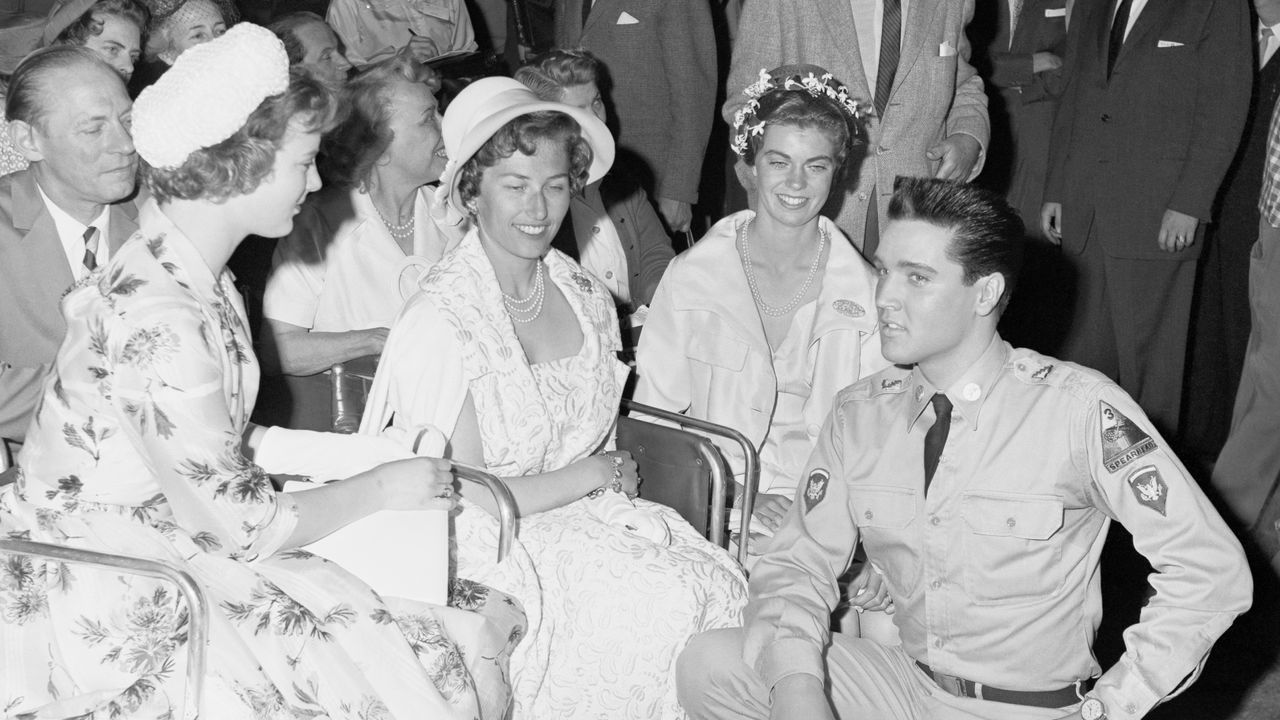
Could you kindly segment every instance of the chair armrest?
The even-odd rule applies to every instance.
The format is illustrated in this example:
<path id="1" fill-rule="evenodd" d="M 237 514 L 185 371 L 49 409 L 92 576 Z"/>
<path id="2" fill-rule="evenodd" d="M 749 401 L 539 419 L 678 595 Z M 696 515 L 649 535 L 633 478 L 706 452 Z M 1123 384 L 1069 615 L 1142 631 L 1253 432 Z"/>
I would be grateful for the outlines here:
<path id="1" fill-rule="evenodd" d="M 621 402 L 621 408 L 629 413 L 637 413 L 647 415 L 676 424 L 683 428 L 689 428 L 728 439 L 739 444 L 745 457 L 744 480 L 744 491 L 741 516 L 738 558 L 744 568 L 748 562 L 749 524 L 757 493 L 760 475 L 758 454 L 753 444 L 740 432 L 731 428 L 704 420 L 650 406 L 624 398 Z M 712 508 L 712 533 L 719 533 L 723 523 L 726 500 L 723 490 L 718 498 L 712 497 L 717 506 Z"/>
<path id="2" fill-rule="evenodd" d="M 162 562 L 26 540 L 12 539 L 0 539 L 0 554 L 14 554 L 54 560 L 61 562 L 119 569 L 131 573 L 170 581 L 175 584 L 187 603 L 189 612 L 187 686 L 183 717 L 187 720 L 196 720 L 199 714 L 206 659 L 209 617 L 208 603 L 203 591 L 188 573 Z"/>
<path id="3" fill-rule="evenodd" d="M 500 531 L 497 561 L 501 562 L 507 557 L 517 532 L 517 507 L 514 497 L 504 481 L 487 471 L 458 462 L 453 462 L 453 471 L 457 477 L 485 486 L 492 493 L 499 512 Z"/>

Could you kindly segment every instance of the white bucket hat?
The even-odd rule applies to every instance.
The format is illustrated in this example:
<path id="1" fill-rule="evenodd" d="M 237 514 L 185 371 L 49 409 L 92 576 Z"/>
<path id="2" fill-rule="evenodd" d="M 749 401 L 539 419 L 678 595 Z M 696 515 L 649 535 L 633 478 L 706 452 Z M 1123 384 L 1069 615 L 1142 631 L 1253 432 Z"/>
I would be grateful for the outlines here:
<path id="1" fill-rule="evenodd" d="M 465 216 L 469 213 L 461 203 L 457 190 L 459 171 L 474 154 L 507 123 L 520 116 L 541 111 L 556 111 L 570 116 L 579 124 L 584 138 L 591 147 L 593 156 L 588 173 L 588 182 L 593 182 L 603 177 L 612 165 L 615 153 L 613 137 L 604 123 L 588 111 L 560 103 L 540 100 L 529 88 L 514 79 L 505 77 L 488 77 L 476 81 L 464 88 L 452 101 L 443 117 L 442 134 L 448 160 L 438 191 L 455 211 Z"/>

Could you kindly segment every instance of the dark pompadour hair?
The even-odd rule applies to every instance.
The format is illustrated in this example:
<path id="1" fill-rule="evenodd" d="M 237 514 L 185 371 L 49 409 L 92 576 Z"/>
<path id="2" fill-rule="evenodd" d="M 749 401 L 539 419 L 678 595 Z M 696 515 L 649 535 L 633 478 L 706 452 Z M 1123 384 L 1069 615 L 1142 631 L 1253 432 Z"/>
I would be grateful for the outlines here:
<path id="1" fill-rule="evenodd" d="M 888 212 L 889 220 L 918 220 L 947 229 L 953 234 L 946 255 L 963 267 L 965 283 L 971 285 L 982 277 L 999 271 L 1005 278 L 1005 289 L 997 307 L 1002 312 L 1009 302 L 1021 268 L 1025 237 L 1025 227 L 1017 212 L 999 195 L 967 183 L 916 177 L 898 177 Z"/>

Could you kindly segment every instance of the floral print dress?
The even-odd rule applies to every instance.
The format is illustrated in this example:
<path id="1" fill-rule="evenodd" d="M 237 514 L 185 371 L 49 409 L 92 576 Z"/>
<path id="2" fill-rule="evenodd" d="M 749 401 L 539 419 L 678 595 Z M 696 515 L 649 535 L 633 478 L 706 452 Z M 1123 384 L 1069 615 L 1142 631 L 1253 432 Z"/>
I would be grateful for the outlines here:
<path id="1" fill-rule="evenodd" d="M 522 611 L 512 599 L 466 580 L 454 583 L 455 607 L 445 608 L 380 596 L 335 564 L 301 550 L 282 549 L 299 520 L 290 496 L 274 492 L 266 474 L 240 454 L 241 437 L 253 407 L 259 376 L 241 303 L 228 272 L 214 278 L 190 241 L 150 202 L 141 213 L 141 229 L 102 270 L 72 288 L 62 301 L 69 328 L 27 437 L 19 479 L 0 494 L 0 532 L 16 537 L 165 561 L 189 572 L 208 595 L 211 613 L 202 716 L 212 718 L 501 718 L 510 708 L 504 666 L 524 632 Z M 173 718 L 181 716 L 187 658 L 188 608 L 166 581 L 0 554 L 0 707 L 5 717 Z"/>
<path id="2" fill-rule="evenodd" d="M 512 553 L 502 564 L 492 561 L 499 531 L 492 515 L 469 503 L 455 519 L 457 572 L 517 596 L 529 615 L 529 635 L 511 658 L 517 718 L 666 719 L 685 717 L 675 697 L 675 660 L 691 636 L 706 630 L 740 625 L 747 590 L 742 573 L 727 553 L 705 540 L 672 509 L 637 499 L 636 506 L 660 515 L 670 530 L 670 543 L 654 543 L 600 517 L 586 498 L 549 511 L 521 517 Z M 363 420 L 361 432 L 377 432 L 387 425 L 415 427 L 428 422 L 450 435 L 468 392 L 474 402 L 487 470 L 504 477 L 539 474 L 563 468 L 599 450 L 611 437 L 628 368 L 614 356 L 620 346 L 616 312 L 606 288 L 566 256 L 552 249 L 545 258 L 548 283 L 554 282 L 576 314 L 584 340 L 576 355 L 531 366 L 504 309 L 496 276 L 473 229 L 454 252 L 431 269 L 392 327 Z"/>

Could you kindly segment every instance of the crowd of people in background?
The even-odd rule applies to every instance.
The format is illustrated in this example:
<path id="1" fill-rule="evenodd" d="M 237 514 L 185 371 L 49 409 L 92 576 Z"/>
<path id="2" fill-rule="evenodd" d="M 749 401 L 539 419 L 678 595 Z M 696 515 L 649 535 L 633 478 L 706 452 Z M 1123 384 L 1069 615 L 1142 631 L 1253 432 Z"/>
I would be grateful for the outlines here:
<path id="1" fill-rule="evenodd" d="M 0 23 L 0 534 L 168 562 L 187 571 L 212 599 L 205 701 L 209 717 L 512 718 L 1141 718 L 1196 677 L 1212 644 L 1252 602 L 1251 572 L 1280 569 L 1280 0 L 79 0 L 31 1 Z M 189 608 L 164 582 L 7 555 L 0 569 L 0 699 L 5 716 L 172 718 L 183 698 Z M 738 444 L 715 439 L 731 475 L 734 512 L 753 508 L 726 548 L 714 545 L 675 510 L 645 499 L 636 460 L 613 443 L 623 398 L 742 432 L 759 459 L 758 487 Z M 449 600 L 385 597 L 307 545 L 381 511 L 451 511 L 450 568 Z M 1149 607 L 1125 635 L 1122 659 L 1102 668 L 1091 649 L 1101 616 L 1099 563 L 1110 523 L 1120 522 L 1151 566 Z M 330 368 L 363 361 L 375 368 L 358 433 L 334 433 Z M 510 554 L 496 562 L 500 511 L 483 487 L 451 475 L 452 463 L 478 466 L 505 480 L 521 516 Z"/>

